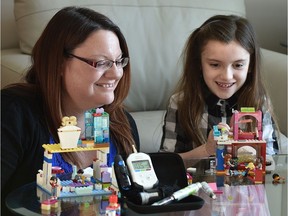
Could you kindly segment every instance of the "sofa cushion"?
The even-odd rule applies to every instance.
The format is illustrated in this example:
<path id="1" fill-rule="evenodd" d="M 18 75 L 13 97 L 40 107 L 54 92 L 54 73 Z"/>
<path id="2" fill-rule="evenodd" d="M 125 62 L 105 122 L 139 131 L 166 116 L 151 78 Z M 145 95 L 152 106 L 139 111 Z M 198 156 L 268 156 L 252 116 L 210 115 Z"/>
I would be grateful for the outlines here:
<path id="1" fill-rule="evenodd" d="M 50 0 L 48 5 L 46 0 L 15 0 L 14 12 L 19 35 L 20 37 L 20 47 L 23 52 L 30 54 L 33 46 L 43 30 L 47 23 L 56 12 L 64 6 L 79 5 L 90 8 L 103 13 L 107 15 L 117 23 L 128 26 L 134 33 L 136 29 L 140 30 L 139 34 L 145 34 L 144 29 L 150 30 L 148 28 L 142 28 L 142 25 L 149 25 L 151 30 L 155 30 L 155 34 L 168 31 L 161 31 L 160 25 L 158 26 L 159 20 L 162 24 L 162 28 L 171 28 L 175 24 L 176 28 L 183 19 L 189 19 L 193 17 L 183 16 L 189 12 L 193 14 L 194 20 L 190 22 L 192 26 L 187 26 L 187 33 L 181 30 L 181 34 L 185 33 L 186 34 L 205 20 L 205 18 L 216 13 L 234 13 L 242 15 L 245 10 L 244 5 L 242 1 L 233 2 L 225 0 L 215 2 L 211 1 L 207 4 L 198 2 L 184 1 L 165 0 L 159 1 L 123 0 L 119 1 L 111 0 L 84 0 L 80 1 L 76 0 Z M 131 21 L 139 24 L 131 26 L 129 24 Z M 230 10 L 226 12 L 225 7 Z M 183 29 L 182 27 L 177 29 Z"/>
<path id="2" fill-rule="evenodd" d="M 162 130 L 163 122 L 166 110 L 159 110 L 157 111 L 135 112 L 130 113 L 134 119 L 136 123 L 138 129 L 140 140 L 141 145 L 140 146 L 140 151 L 143 152 L 147 152 L 149 153 L 154 152 L 158 152 L 160 148 L 160 146 L 162 135 Z"/>
<path id="3" fill-rule="evenodd" d="M 215 1 L 207 0 L 184 0 L 180 1 L 168 0 L 90 0 L 48 0 L 15 0 L 15 15 L 21 51 L 25 53 L 31 53 L 31 49 L 47 23 L 56 12 L 64 6 L 79 5 L 90 8 L 105 14 L 120 26 L 126 38 L 130 50 L 132 73 L 132 87 L 125 104 L 133 111 L 141 111 L 165 109 L 170 94 L 179 76 L 180 67 L 177 64 L 186 39 L 191 32 L 208 18 L 213 15 L 218 14 L 234 14 L 245 16 L 245 7 L 244 0 L 233 1 L 229 0 L 219 0 Z"/>

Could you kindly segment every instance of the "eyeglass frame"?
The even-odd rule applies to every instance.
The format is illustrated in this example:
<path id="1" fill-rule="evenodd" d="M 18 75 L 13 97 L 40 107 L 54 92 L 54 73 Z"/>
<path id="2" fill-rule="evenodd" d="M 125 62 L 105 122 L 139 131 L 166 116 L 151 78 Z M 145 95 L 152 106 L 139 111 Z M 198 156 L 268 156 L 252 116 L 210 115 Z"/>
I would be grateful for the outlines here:
<path id="1" fill-rule="evenodd" d="M 116 67 L 120 69 L 120 68 L 124 68 L 129 62 L 129 57 L 123 57 L 118 60 L 112 61 L 114 60 L 104 59 L 106 60 L 95 61 L 85 58 L 81 57 L 71 53 L 67 53 L 68 56 L 73 57 L 83 62 L 84 62 L 98 70 L 100 69 L 98 65 L 100 63 L 107 62 L 111 63 L 108 65 L 110 66 L 103 70 L 104 71 L 105 71 L 111 68 L 115 62 Z M 120 65 L 122 61 L 123 61 L 122 65 L 118 66 L 119 63 Z M 104 63 L 103 65 L 105 65 Z M 98 69 L 97 67 L 98 66 Z"/>

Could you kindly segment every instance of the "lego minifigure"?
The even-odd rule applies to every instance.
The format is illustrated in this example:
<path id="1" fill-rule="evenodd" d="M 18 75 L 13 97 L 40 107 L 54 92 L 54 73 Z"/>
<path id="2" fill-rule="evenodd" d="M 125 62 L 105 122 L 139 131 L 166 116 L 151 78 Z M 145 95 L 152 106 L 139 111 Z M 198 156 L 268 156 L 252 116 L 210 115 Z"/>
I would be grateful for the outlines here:
<path id="1" fill-rule="evenodd" d="M 109 198 L 109 204 L 106 208 L 105 216 L 120 216 L 121 214 L 121 208 L 119 202 L 118 204 L 118 199 L 117 195 L 111 195 Z"/>
<path id="2" fill-rule="evenodd" d="M 77 183 L 80 183 L 84 184 L 84 181 L 85 177 L 83 176 L 84 172 L 82 169 L 80 169 L 77 171 L 77 175 L 75 175 L 75 177 L 73 181 Z"/>
<path id="3" fill-rule="evenodd" d="M 51 191 L 51 199 L 57 199 L 57 187 L 59 186 L 58 184 L 58 180 L 56 176 L 52 176 L 50 179 L 50 184 L 52 188 Z"/>
<path id="4" fill-rule="evenodd" d="M 280 177 L 279 174 L 276 173 L 272 175 L 273 180 L 272 183 L 275 184 L 284 183 L 285 182 L 285 178 L 284 177 Z"/>
<path id="5" fill-rule="evenodd" d="M 259 156 L 261 157 L 257 157 L 255 160 L 255 168 L 259 170 L 262 170 L 262 167 L 263 157 Z"/>
<path id="6" fill-rule="evenodd" d="M 244 170 L 245 175 L 243 176 L 245 176 L 249 175 L 249 171 L 254 171 L 255 167 L 254 163 L 253 162 L 249 162 L 247 166 L 245 166 L 245 172 Z"/>
<path id="7" fill-rule="evenodd" d="M 188 172 L 186 173 L 187 177 L 188 185 L 192 184 L 193 180 L 192 174 L 191 176 Z"/>
<path id="8" fill-rule="evenodd" d="M 221 138 L 223 141 L 228 140 L 229 130 L 226 128 L 224 126 L 221 130 Z"/>
<path id="9" fill-rule="evenodd" d="M 229 175 L 229 170 L 232 168 L 230 167 L 234 167 L 234 164 L 232 162 L 232 155 L 230 154 L 226 154 L 224 157 L 225 165 L 226 175 Z"/>

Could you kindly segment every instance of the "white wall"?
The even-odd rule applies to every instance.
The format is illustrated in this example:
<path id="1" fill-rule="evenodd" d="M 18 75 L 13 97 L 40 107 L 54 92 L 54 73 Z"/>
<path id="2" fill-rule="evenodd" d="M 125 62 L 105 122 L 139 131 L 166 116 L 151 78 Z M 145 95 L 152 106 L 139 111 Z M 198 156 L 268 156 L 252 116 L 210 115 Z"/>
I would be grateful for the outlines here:
<path id="1" fill-rule="evenodd" d="M 278 52 L 282 53 L 287 54 L 287 0 L 245 0 L 246 8 L 246 16 L 250 21 L 254 27 L 258 37 L 258 41 L 260 42 L 261 47 Z M 282 43 L 286 44 L 286 47 L 280 44 Z"/>

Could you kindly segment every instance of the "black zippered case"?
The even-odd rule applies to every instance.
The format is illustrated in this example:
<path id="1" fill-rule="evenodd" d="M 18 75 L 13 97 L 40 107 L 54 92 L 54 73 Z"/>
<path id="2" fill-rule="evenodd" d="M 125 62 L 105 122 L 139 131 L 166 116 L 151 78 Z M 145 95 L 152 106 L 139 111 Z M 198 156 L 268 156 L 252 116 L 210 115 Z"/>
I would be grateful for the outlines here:
<path id="1" fill-rule="evenodd" d="M 152 161 L 155 172 L 159 181 L 158 187 L 169 187 L 172 193 L 187 186 L 188 186 L 187 176 L 185 167 L 182 158 L 178 154 L 174 153 L 149 153 Z M 121 197 L 122 202 L 126 203 L 127 207 L 135 212 L 143 214 L 159 213 L 170 212 L 183 211 L 196 210 L 201 208 L 204 204 L 204 200 L 197 196 L 191 195 L 177 202 L 173 202 L 167 205 L 153 206 L 150 204 L 143 205 L 135 202 L 135 199 L 129 199 L 125 195 L 126 191 L 121 190 L 121 187 L 119 187 L 120 193 L 125 196 Z M 116 174 L 116 178 L 119 186 L 118 178 Z"/>

